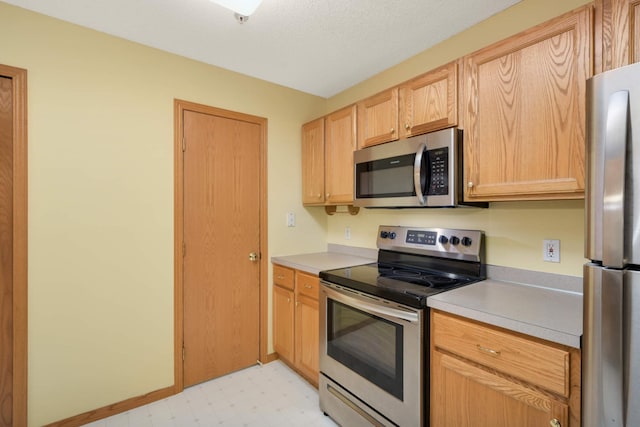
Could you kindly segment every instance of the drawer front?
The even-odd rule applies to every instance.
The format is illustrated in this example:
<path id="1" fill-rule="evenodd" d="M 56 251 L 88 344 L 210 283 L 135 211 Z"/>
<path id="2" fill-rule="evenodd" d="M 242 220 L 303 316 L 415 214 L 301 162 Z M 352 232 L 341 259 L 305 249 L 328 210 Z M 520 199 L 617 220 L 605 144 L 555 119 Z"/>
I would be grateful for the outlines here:
<path id="1" fill-rule="evenodd" d="M 294 270 L 289 268 L 274 264 L 273 267 L 273 280 L 274 284 L 293 290 L 294 288 Z"/>
<path id="2" fill-rule="evenodd" d="M 433 346 L 445 350 L 480 364 L 520 379 L 563 396 L 569 396 L 569 354 L 567 350 L 531 340 L 521 336 L 447 315 L 434 311 L 432 315 Z"/>
<path id="3" fill-rule="evenodd" d="M 319 298 L 319 277 L 304 272 L 296 271 L 296 291 L 298 294 L 305 295 L 316 300 L 320 299 Z"/>

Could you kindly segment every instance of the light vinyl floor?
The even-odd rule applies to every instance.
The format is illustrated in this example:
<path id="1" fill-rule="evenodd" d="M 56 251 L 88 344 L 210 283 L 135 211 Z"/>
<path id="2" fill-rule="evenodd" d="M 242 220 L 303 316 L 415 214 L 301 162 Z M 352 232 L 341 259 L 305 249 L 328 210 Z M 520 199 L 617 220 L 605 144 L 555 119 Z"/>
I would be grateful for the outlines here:
<path id="1" fill-rule="evenodd" d="M 320 410 L 317 390 L 283 363 L 278 360 L 262 366 L 257 365 L 186 389 L 181 393 L 86 425 L 92 427 L 198 427 L 202 426 L 309 427 L 336 427 L 335 423 Z"/>

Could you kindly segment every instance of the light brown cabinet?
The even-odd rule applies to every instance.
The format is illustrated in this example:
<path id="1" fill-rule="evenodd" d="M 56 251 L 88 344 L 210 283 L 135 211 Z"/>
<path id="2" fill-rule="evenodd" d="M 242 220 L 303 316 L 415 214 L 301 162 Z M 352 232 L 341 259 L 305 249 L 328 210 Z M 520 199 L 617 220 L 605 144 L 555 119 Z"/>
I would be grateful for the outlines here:
<path id="1" fill-rule="evenodd" d="M 640 62 L 640 0 L 595 0 L 595 7 L 595 74 L 606 71 L 633 63 Z"/>
<path id="2" fill-rule="evenodd" d="M 325 120 L 325 189 L 326 193 L 325 200 L 327 205 L 353 204 L 354 177 L 353 166 L 353 152 L 356 148 L 356 106 L 354 105 L 328 115 Z"/>
<path id="3" fill-rule="evenodd" d="M 584 197 L 585 129 L 585 111 L 586 79 L 590 77 L 592 68 L 591 6 L 587 6 L 554 19 L 464 57 L 464 93 L 465 107 L 462 111 L 465 143 L 464 164 L 465 199 L 471 201 L 571 199 Z"/>
<path id="4" fill-rule="evenodd" d="M 294 363 L 294 309 L 295 305 L 294 288 L 294 270 L 277 265 L 273 265 L 273 272 L 273 344 L 275 352 L 283 359 L 290 363 Z"/>
<path id="5" fill-rule="evenodd" d="M 302 130 L 302 171 L 303 205 L 341 205 L 353 203 L 353 152 L 356 148 L 356 108 L 354 104 L 326 116 L 303 125 Z"/>
<path id="6" fill-rule="evenodd" d="M 398 86 L 387 90 L 361 101 L 357 104 L 358 112 L 358 149 L 453 126 L 457 125 L 457 63 L 453 62 L 410 80 Z"/>
<path id="7" fill-rule="evenodd" d="M 398 139 L 398 87 L 380 93 L 361 101 L 357 105 L 357 124 L 358 148 L 362 148 L 392 141 Z"/>
<path id="8" fill-rule="evenodd" d="M 430 416 L 432 425 L 479 426 L 560 426 L 578 427 L 580 423 L 580 354 L 579 350 L 537 339 L 434 310 L 431 314 L 431 367 Z"/>
<path id="9" fill-rule="evenodd" d="M 325 201 L 325 119 L 321 118 L 302 125 L 302 145 L 301 149 L 302 155 L 302 200 L 304 205 L 324 205 Z"/>
<path id="10" fill-rule="evenodd" d="M 453 62 L 409 81 L 399 86 L 399 96 L 400 138 L 408 137 L 450 127 L 456 126 L 458 115 L 457 103 L 458 67 L 457 62 Z"/>
<path id="11" fill-rule="evenodd" d="M 274 349 L 281 359 L 317 387 L 319 370 L 319 277 L 311 274 L 274 264 L 273 269 L 274 274 L 273 301 L 273 341 Z"/>

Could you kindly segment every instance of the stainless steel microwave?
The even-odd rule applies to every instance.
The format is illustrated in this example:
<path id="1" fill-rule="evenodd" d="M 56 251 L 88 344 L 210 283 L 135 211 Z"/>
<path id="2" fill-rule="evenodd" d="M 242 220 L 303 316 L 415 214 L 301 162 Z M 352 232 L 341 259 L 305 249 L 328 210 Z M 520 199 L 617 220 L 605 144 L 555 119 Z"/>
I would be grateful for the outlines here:
<path id="1" fill-rule="evenodd" d="M 465 203 L 463 198 L 462 177 L 462 131 L 456 128 L 450 128 L 397 141 L 365 148 L 354 152 L 354 205 L 359 207 L 380 208 L 419 208 L 454 207 L 464 205 L 487 207 L 486 203 Z"/>

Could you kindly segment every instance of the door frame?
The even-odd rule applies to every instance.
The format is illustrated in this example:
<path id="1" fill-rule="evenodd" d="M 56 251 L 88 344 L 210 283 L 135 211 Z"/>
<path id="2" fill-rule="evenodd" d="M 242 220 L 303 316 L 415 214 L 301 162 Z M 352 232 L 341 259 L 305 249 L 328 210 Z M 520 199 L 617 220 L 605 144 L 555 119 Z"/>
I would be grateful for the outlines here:
<path id="1" fill-rule="evenodd" d="M 184 390 L 183 344 L 184 330 L 184 317 L 183 304 L 184 300 L 183 261 L 184 184 L 183 167 L 184 157 L 183 144 L 184 126 L 183 115 L 184 111 L 190 111 L 223 117 L 235 120 L 239 120 L 259 125 L 261 130 L 260 135 L 260 209 L 259 219 L 260 223 L 260 256 L 259 303 L 260 308 L 259 321 L 259 358 L 258 362 L 263 363 L 270 361 L 268 353 L 268 286 L 267 273 L 268 269 L 267 212 L 267 119 L 260 117 L 209 106 L 178 99 L 174 99 L 174 382 L 175 394 Z"/>
<path id="2" fill-rule="evenodd" d="M 13 281 L 12 321 L 13 329 L 13 382 L 12 417 L 14 426 L 27 426 L 27 413 L 28 337 L 27 333 L 28 315 L 28 282 L 27 278 L 28 270 L 27 232 L 28 224 L 27 207 L 27 70 L 0 64 L 0 76 L 11 78 L 12 82 L 13 134 L 12 133 L 13 151 Z"/>

